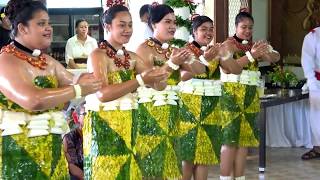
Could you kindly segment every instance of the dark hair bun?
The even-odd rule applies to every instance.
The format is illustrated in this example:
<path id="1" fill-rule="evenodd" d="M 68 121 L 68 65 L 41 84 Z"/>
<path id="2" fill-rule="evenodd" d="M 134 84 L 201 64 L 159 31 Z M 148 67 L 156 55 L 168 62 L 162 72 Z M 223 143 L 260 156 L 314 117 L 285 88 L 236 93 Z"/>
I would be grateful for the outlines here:
<path id="1" fill-rule="evenodd" d="M 12 23 L 13 23 L 18 13 L 20 12 L 33 1 L 31 0 L 10 0 L 7 5 L 6 10 L 6 14 L 11 22 Z"/>

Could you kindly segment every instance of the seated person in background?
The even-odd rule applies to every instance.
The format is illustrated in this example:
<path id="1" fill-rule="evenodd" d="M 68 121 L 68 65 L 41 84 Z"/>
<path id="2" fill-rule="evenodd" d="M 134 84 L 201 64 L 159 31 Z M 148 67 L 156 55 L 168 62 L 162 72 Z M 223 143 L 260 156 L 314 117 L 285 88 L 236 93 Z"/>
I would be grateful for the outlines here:
<path id="1" fill-rule="evenodd" d="M 83 141 L 82 130 L 84 115 L 85 115 L 84 102 L 75 107 L 74 112 L 72 109 L 71 111 L 71 115 L 75 125 L 77 126 L 68 133 L 64 136 L 63 141 L 64 150 L 66 158 L 68 162 L 69 171 L 70 177 L 71 180 L 81 180 L 84 178 L 83 169 Z"/>
<path id="2" fill-rule="evenodd" d="M 76 21 L 75 29 L 76 27 L 76 35 L 75 35 L 69 39 L 68 39 L 65 50 L 65 54 L 66 64 L 67 64 L 69 68 L 73 69 L 86 68 L 86 64 L 88 55 L 92 52 L 91 51 L 98 47 L 97 45 L 97 41 L 93 38 L 88 35 L 88 26 L 89 28 L 88 22 L 84 19 L 80 19 Z"/>
<path id="3" fill-rule="evenodd" d="M 0 49 L 4 46 L 10 43 L 11 39 L 10 38 L 11 29 L 11 25 L 10 21 L 6 15 L 5 14 L 5 7 L 3 7 L 0 12 L 0 19 L 1 23 L 0 26 Z"/>

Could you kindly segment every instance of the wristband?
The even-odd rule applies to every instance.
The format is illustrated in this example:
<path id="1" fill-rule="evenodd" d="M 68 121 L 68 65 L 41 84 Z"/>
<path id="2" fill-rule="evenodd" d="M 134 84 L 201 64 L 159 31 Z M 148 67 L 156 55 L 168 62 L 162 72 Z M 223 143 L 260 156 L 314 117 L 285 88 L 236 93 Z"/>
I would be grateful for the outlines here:
<path id="1" fill-rule="evenodd" d="M 248 59 L 252 64 L 255 60 L 249 51 L 246 51 L 245 53 Z"/>
<path id="2" fill-rule="evenodd" d="M 75 84 L 77 85 L 73 85 L 73 86 L 75 93 L 75 99 L 78 99 L 82 97 L 82 90 L 79 84 Z"/>
<path id="3" fill-rule="evenodd" d="M 170 58 L 166 63 L 167 63 L 170 68 L 174 70 L 178 70 L 179 69 L 179 65 L 174 64 Z"/>
<path id="4" fill-rule="evenodd" d="M 136 74 L 136 79 L 139 85 L 141 86 L 145 86 L 145 84 L 140 74 L 138 74 L 137 76 Z"/>
<path id="5" fill-rule="evenodd" d="M 206 66 L 209 66 L 209 64 L 207 60 L 205 59 L 203 55 L 199 56 L 199 58 L 200 62 Z"/>

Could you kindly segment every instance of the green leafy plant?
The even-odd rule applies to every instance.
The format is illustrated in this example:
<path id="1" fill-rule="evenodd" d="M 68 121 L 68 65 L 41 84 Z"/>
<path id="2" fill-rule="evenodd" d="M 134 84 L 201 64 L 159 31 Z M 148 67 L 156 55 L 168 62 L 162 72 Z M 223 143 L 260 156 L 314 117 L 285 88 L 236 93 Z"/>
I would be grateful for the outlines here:
<path id="1" fill-rule="evenodd" d="M 180 8 L 181 7 L 186 7 L 188 6 L 191 12 L 195 10 L 196 8 L 196 6 L 192 0 L 168 0 L 164 3 L 172 7 Z"/>
<path id="2" fill-rule="evenodd" d="M 297 76 L 291 71 L 287 69 L 284 69 L 284 67 L 279 65 L 278 65 L 273 68 L 273 72 L 270 72 L 269 71 L 268 76 L 273 84 L 274 85 L 280 85 L 282 88 L 293 87 L 297 85 L 299 81 L 298 80 Z"/>
<path id="3" fill-rule="evenodd" d="M 185 27 L 189 30 L 191 30 L 192 22 L 191 21 L 187 19 L 188 20 L 184 20 L 181 16 L 176 16 L 176 22 L 177 26 L 181 27 Z"/>
<path id="4" fill-rule="evenodd" d="M 173 45 L 176 47 L 180 48 L 184 46 L 187 42 L 181 39 L 173 39 L 169 42 L 172 46 Z"/>

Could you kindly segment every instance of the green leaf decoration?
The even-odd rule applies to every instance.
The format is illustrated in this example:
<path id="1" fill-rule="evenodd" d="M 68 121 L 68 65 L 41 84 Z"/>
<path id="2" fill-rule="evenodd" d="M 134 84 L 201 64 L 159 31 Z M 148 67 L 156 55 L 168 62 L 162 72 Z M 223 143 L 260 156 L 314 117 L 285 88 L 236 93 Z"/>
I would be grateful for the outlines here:
<path id="1" fill-rule="evenodd" d="M 253 130 L 254 135 L 256 139 L 259 139 L 260 130 L 259 130 L 256 118 L 257 118 L 258 114 L 259 113 L 245 113 L 246 120 L 248 121 L 250 125 Z"/>
<path id="2" fill-rule="evenodd" d="M 186 46 L 184 45 L 188 42 L 187 41 L 180 39 L 172 39 L 169 43 L 169 44 L 174 45 L 180 48 Z"/>
<path id="3" fill-rule="evenodd" d="M 119 74 L 121 78 L 122 82 L 125 82 L 130 80 L 133 79 L 133 71 L 131 70 L 128 70 L 124 71 L 119 71 Z"/>
<path id="4" fill-rule="evenodd" d="M 148 111 L 146 107 L 142 104 L 139 104 L 139 113 L 138 117 L 139 121 L 139 125 L 138 130 L 139 128 L 139 134 L 144 135 L 164 135 L 165 133 L 158 124 L 157 122 Z"/>
<path id="5" fill-rule="evenodd" d="M 235 102 L 235 98 L 231 93 L 226 91 L 224 88 L 224 86 L 222 86 L 223 90 L 222 91 L 222 96 L 220 100 L 221 102 L 221 109 L 225 111 L 238 112 L 240 112 L 240 107 L 235 103 L 233 102 Z"/>
<path id="6" fill-rule="evenodd" d="M 47 176 L 41 171 L 41 167 L 27 154 L 29 153 L 22 148 L 21 148 L 11 136 L 6 136 L 2 137 L 2 171 L 2 178 L 5 179 L 25 179 L 44 180 L 48 180 L 51 179 Z"/>
<path id="7" fill-rule="evenodd" d="M 255 97 L 257 92 L 256 90 L 256 86 L 251 86 L 247 85 L 245 90 L 244 101 L 244 107 L 245 109 L 249 107 L 253 101 Z"/>
<path id="8" fill-rule="evenodd" d="M 165 3 L 166 4 L 174 8 L 185 7 L 189 7 L 190 11 L 194 11 L 196 9 L 196 5 L 195 4 L 190 2 L 186 0 L 169 0 L 165 1 Z"/>
<path id="9" fill-rule="evenodd" d="M 197 132 L 197 128 L 195 128 L 193 129 L 183 136 L 179 138 L 179 144 L 180 150 L 181 148 L 180 155 L 182 160 L 185 160 L 193 162 L 193 161 L 195 157 L 196 143 Z"/>
<path id="10" fill-rule="evenodd" d="M 121 167 L 120 171 L 116 179 L 117 180 L 130 180 L 130 168 L 131 158 L 128 158 L 128 159 L 125 164 Z"/>
<path id="11" fill-rule="evenodd" d="M 206 132 L 208 136 L 209 138 L 210 136 L 211 143 L 212 143 L 215 154 L 219 159 L 220 157 L 220 152 L 222 144 L 222 130 L 220 126 L 212 125 L 202 125 L 203 128 Z"/>
<path id="12" fill-rule="evenodd" d="M 223 144 L 230 145 L 237 145 L 239 144 L 240 126 L 241 120 L 239 115 L 238 117 L 232 120 L 227 126 L 223 128 L 222 132 L 223 138 Z"/>
<path id="13" fill-rule="evenodd" d="M 122 137 L 118 134 L 111 128 L 109 126 L 106 122 L 101 119 L 97 113 L 92 113 L 92 116 L 96 116 L 94 120 L 92 121 L 93 125 L 93 130 L 95 131 L 95 135 L 93 137 L 93 141 L 97 142 L 99 155 L 109 155 L 114 156 L 128 154 L 131 152 L 127 147 L 124 140 L 123 141 Z"/>
<path id="14" fill-rule="evenodd" d="M 201 109 L 200 119 L 203 120 L 210 114 L 211 114 L 217 105 L 220 100 L 220 97 L 204 96 L 202 96 Z"/>
<path id="15" fill-rule="evenodd" d="M 186 27 L 187 29 L 187 30 L 191 31 L 192 23 L 189 19 L 184 20 L 181 16 L 176 16 L 176 23 L 178 27 Z"/>
<path id="16" fill-rule="evenodd" d="M 177 129 L 178 125 L 178 121 L 177 120 L 179 117 L 179 108 L 178 106 L 170 105 L 170 111 L 168 125 L 170 131 L 174 129 Z"/>
<path id="17" fill-rule="evenodd" d="M 190 112 L 188 107 L 184 104 L 182 104 L 180 108 L 180 115 L 182 120 L 186 122 L 195 123 L 197 123 L 197 120 L 195 116 Z"/>
<path id="18" fill-rule="evenodd" d="M 53 159 L 51 165 L 51 174 L 52 176 L 58 164 L 60 159 L 61 159 L 62 140 L 60 135 L 52 135 L 52 155 Z"/>
<path id="19" fill-rule="evenodd" d="M 145 168 L 141 168 L 142 173 L 144 177 L 162 177 L 162 173 L 164 169 L 164 163 L 166 148 L 166 142 L 164 141 L 162 141 L 149 155 L 142 159 L 139 156 L 137 157 L 138 161 L 139 167 L 143 167 Z"/>
<path id="20" fill-rule="evenodd" d="M 51 81 L 50 80 L 47 76 L 36 76 L 38 77 L 34 78 L 34 80 L 33 80 L 35 85 L 38 87 L 43 88 L 54 88 L 55 86 L 53 82 Z"/>

